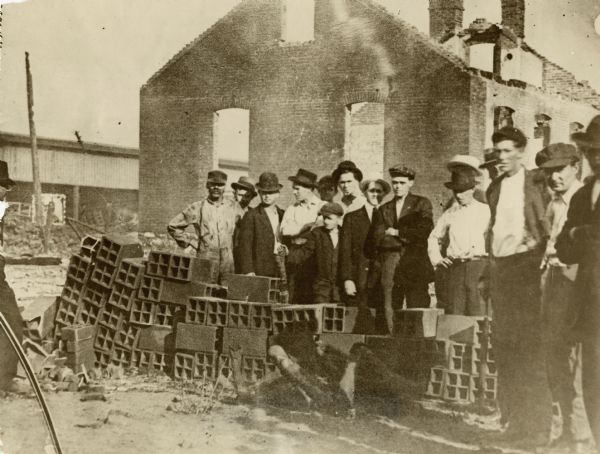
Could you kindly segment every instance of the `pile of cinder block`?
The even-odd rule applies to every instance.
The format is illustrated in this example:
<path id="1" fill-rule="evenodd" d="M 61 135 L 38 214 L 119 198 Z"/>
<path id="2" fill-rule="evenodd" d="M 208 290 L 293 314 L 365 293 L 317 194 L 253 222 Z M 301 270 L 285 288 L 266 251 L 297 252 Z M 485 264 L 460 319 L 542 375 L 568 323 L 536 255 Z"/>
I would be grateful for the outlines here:
<path id="1" fill-rule="evenodd" d="M 443 340 L 447 345 L 447 363 L 433 366 L 430 371 L 430 378 L 427 388 L 427 396 L 434 397 L 455 402 L 473 402 L 477 399 L 483 399 L 491 402 L 496 399 L 497 391 L 497 370 L 490 338 L 491 330 L 487 321 L 487 336 L 483 335 L 486 322 L 483 318 L 478 318 L 448 315 L 440 317 L 439 321 L 440 329 L 438 334 L 447 338 Z"/>

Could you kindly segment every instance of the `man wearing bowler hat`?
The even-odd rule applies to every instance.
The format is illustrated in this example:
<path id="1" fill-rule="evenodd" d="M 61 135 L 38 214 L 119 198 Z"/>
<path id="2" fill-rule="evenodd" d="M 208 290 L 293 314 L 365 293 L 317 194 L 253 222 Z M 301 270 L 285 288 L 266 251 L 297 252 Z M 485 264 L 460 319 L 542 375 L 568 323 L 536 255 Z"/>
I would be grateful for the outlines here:
<path id="1" fill-rule="evenodd" d="M 332 173 L 332 177 L 340 192 L 336 196 L 333 200 L 341 205 L 345 214 L 359 209 L 363 207 L 365 203 L 365 198 L 361 192 L 360 188 L 360 184 L 363 178 L 362 171 L 356 166 L 354 162 L 348 160 L 340 163 Z"/>
<path id="2" fill-rule="evenodd" d="M 198 257 L 218 262 L 218 270 L 217 275 L 213 277 L 214 281 L 222 283 L 225 275 L 234 271 L 233 247 L 233 235 L 236 224 L 244 213 L 241 207 L 236 201 L 224 198 L 224 191 L 228 176 L 220 170 L 209 171 L 206 186 L 208 193 L 207 198 L 201 201 L 194 202 L 170 221 L 167 228 L 168 232 L 181 248 L 191 248 L 196 250 Z M 185 230 L 191 225 L 195 228 L 196 238 L 190 239 Z"/>
<path id="3" fill-rule="evenodd" d="M 283 216 L 280 229 L 284 244 L 291 250 L 302 246 L 307 240 L 306 236 L 316 224 L 321 207 L 326 203 L 318 198 L 313 191 L 317 185 L 317 175 L 305 169 L 300 168 L 294 176 L 290 176 L 295 202 L 286 209 Z M 310 282 L 314 276 L 314 266 L 308 261 L 288 275 L 289 289 L 289 298 L 292 303 L 302 303 L 310 300 L 312 292 Z"/>
<path id="4" fill-rule="evenodd" d="M 593 118 L 586 131 L 573 134 L 572 138 L 583 152 L 589 163 L 593 176 L 587 183 L 574 194 L 570 202 L 565 224 L 556 241 L 557 258 L 565 264 L 579 264 L 575 284 L 576 288 L 573 308 L 574 312 L 573 328 L 582 344 L 582 367 L 583 399 L 590 426 L 597 445 L 600 443 L 600 201 L 600 115 Z"/>
<path id="5" fill-rule="evenodd" d="M 4 217 L 8 205 L 5 200 L 7 194 L 15 185 L 14 181 L 9 178 L 8 167 L 6 161 L 0 161 L 0 311 L 7 321 L 12 330 L 20 342 L 22 340 L 23 320 L 17 304 L 15 296 L 13 291 L 6 281 L 5 270 L 5 261 L 3 252 L 4 234 Z M 17 372 L 18 359 L 7 336 L 0 329 L 0 390 L 10 390 Z"/>
<path id="6" fill-rule="evenodd" d="M 515 127 L 505 127 L 492 134 L 492 141 L 498 154 L 498 165 L 501 175 L 492 182 L 486 191 L 491 213 L 490 227 L 488 231 L 488 250 L 490 254 L 490 294 L 493 312 L 492 328 L 494 349 L 498 368 L 498 400 L 503 422 L 508 423 L 508 430 L 503 435 L 504 440 L 525 447 L 541 446 L 547 442 L 547 429 L 550 423 L 550 396 L 546 384 L 540 334 L 540 267 L 550 229 L 545 216 L 546 209 L 543 192 L 534 179 L 533 173 L 525 169 L 522 163 L 528 138 Z"/>
<path id="7" fill-rule="evenodd" d="M 282 186 L 274 173 L 266 172 L 260 175 L 259 180 L 256 186 L 261 202 L 257 207 L 249 210 L 242 219 L 239 226 L 239 238 L 240 244 L 239 253 L 240 273 L 244 274 L 264 276 L 279 277 L 279 270 L 276 258 L 281 243 L 280 226 L 284 211 L 275 204 L 279 196 Z"/>
<path id="8" fill-rule="evenodd" d="M 487 265 L 487 257 L 485 239 L 490 217 L 489 207 L 485 204 L 478 201 L 474 197 L 476 182 L 473 172 L 456 169 L 451 173 L 451 181 L 444 185 L 453 192 L 455 201 L 439 218 L 428 240 L 428 254 L 431 262 L 436 270 L 443 270 L 446 274 L 447 292 L 446 313 L 457 315 L 479 316 L 484 315 L 485 307 L 479 294 L 479 281 Z M 443 254 L 441 249 L 442 243 L 447 245 Z"/>
<path id="9" fill-rule="evenodd" d="M 542 337 L 547 375 L 553 402 L 553 421 L 551 425 L 551 440 L 554 445 L 571 448 L 573 452 L 581 452 L 587 446 L 591 436 L 583 404 L 581 384 L 581 345 L 575 341 L 575 333 L 569 332 L 572 327 L 573 306 L 577 265 L 567 265 L 561 262 L 557 255 L 555 246 L 557 238 L 565 223 L 568 209 L 572 197 L 583 185 L 578 179 L 580 159 L 576 147 L 570 144 L 557 143 L 549 145 L 536 155 L 536 163 L 545 174 L 548 186 L 552 191 L 552 199 L 549 204 L 546 215 L 551 228 L 542 263 Z"/>
<path id="10" fill-rule="evenodd" d="M 433 227 L 432 204 L 427 198 L 410 193 L 415 179 L 415 171 L 403 165 L 398 165 L 389 169 L 394 195 L 394 199 L 384 204 L 375 214 L 367 242 L 367 249 L 370 254 L 379 258 L 382 268 L 382 283 L 384 295 L 384 310 L 389 331 L 393 333 L 393 320 L 394 310 L 402 309 L 405 298 L 408 309 L 429 307 L 430 303 L 428 285 L 433 279 L 433 269 L 427 255 L 427 240 Z"/>

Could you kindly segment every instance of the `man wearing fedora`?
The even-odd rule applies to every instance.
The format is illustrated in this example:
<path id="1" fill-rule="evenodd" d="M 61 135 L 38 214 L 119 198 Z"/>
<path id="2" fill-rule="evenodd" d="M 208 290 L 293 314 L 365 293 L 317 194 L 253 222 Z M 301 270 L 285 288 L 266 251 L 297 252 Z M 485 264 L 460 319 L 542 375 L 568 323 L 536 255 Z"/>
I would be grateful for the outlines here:
<path id="1" fill-rule="evenodd" d="M 242 209 L 246 212 L 251 202 L 257 194 L 254 181 L 250 177 L 246 176 L 240 176 L 237 182 L 233 182 L 231 186 L 233 190 L 234 199 L 239 203 Z"/>
<path id="2" fill-rule="evenodd" d="M 13 291 L 6 281 L 5 268 L 5 261 L 3 252 L 4 234 L 4 218 L 7 206 L 5 201 L 7 194 L 15 185 L 14 181 L 9 178 L 8 167 L 6 161 L 0 161 L 0 311 L 7 321 L 12 330 L 20 342 L 22 340 L 23 322 Z M 0 329 L 0 390 L 10 390 L 17 372 L 18 359 L 7 336 Z"/>
<path id="3" fill-rule="evenodd" d="M 587 446 L 591 436 L 583 404 L 581 385 L 581 345 L 576 342 L 574 333 L 569 332 L 573 319 L 572 307 L 575 288 L 574 282 L 577 271 L 577 265 L 566 265 L 558 259 L 555 246 L 557 238 L 565 223 L 568 209 L 572 197 L 583 185 L 577 178 L 579 171 L 580 158 L 575 146 L 563 143 L 549 144 L 536 155 L 536 163 L 545 174 L 548 186 L 554 193 L 547 210 L 547 218 L 551 228 L 542 263 L 542 337 L 547 375 L 553 402 L 553 419 L 550 436 L 553 445 L 571 448 L 575 452 L 583 452 L 583 448 Z"/>
<path id="4" fill-rule="evenodd" d="M 345 214 L 359 209 L 363 207 L 365 203 L 365 199 L 360 189 L 360 184 L 363 178 L 362 170 L 358 169 L 354 162 L 348 160 L 340 163 L 332 174 L 333 180 L 339 189 L 339 193 L 334 197 L 334 201 L 340 204 L 344 210 Z"/>
<path id="5" fill-rule="evenodd" d="M 432 203 L 425 197 L 415 195 L 410 192 L 415 180 L 415 171 L 402 165 L 389 168 L 394 195 L 394 199 L 386 203 L 375 213 L 367 242 L 367 250 L 371 256 L 378 256 L 382 269 L 382 283 L 384 295 L 384 310 L 389 331 L 393 333 L 393 321 L 394 311 L 402 309 L 405 298 L 408 309 L 429 307 L 430 303 L 428 284 L 434 279 L 432 266 L 427 255 L 427 240 L 433 227 Z"/>
<path id="6" fill-rule="evenodd" d="M 233 192 L 234 199 L 241 207 L 245 214 L 248 210 L 249 206 L 251 202 L 257 195 L 254 182 L 249 176 L 240 176 L 237 182 L 233 182 L 231 185 Z M 240 256 L 239 221 L 234 230 L 233 239 L 234 268 L 236 273 L 240 273 Z"/>
<path id="7" fill-rule="evenodd" d="M 213 280 L 222 283 L 226 275 L 234 272 L 233 245 L 233 234 L 237 223 L 244 213 L 241 207 L 236 201 L 224 198 L 224 191 L 228 176 L 220 170 L 209 171 L 206 186 L 208 194 L 206 199 L 192 203 L 170 221 L 167 228 L 168 232 L 181 248 L 191 248 L 196 250 L 198 257 L 217 262 L 217 274 Z M 188 226 L 193 226 L 196 233 L 196 238 L 190 239 L 186 232 Z"/>
<path id="8" fill-rule="evenodd" d="M 376 328 L 372 322 L 369 306 L 376 306 L 378 320 L 385 320 L 385 316 L 382 317 L 383 308 L 381 304 L 381 274 L 380 263 L 373 258 L 367 257 L 365 249 L 365 245 L 374 215 L 384 197 L 391 191 L 391 187 L 384 179 L 369 179 L 361 181 L 361 189 L 367 201 L 362 208 L 346 214 L 340 234 L 339 259 L 339 279 L 342 284 L 347 299 L 358 306 L 358 315 L 354 333 L 372 333 Z"/>
<path id="9" fill-rule="evenodd" d="M 508 423 L 508 429 L 501 438 L 526 447 L 546 444 L 550 418 L 550 397 L 543 366 L 540 331 L 540 265 L 549 233 L 544 196 L 532 173 L 524 168 L 522 163 L 528 138 L 519 129 L 505 126 L 492 134 L 492 141 L 498 154 L 498 165 L 501 175 L 492 182 L 486 191 L 491 213 L 490 227 L 488 231 L 488 250 L 490 254 L 490 293 L 493 311 L 492 330 L 492 339 L 498 367 L 498 401 L 504 423 Z"/>
<path id="10" fill-rule="evenodd" d="M 582 370 L 583 398 L 587 415 L 596 444 L 600 443 L 600 201 L 600 115 L 593 118 L 586 131 L 573 134 L 572 138 L 583 152 L 594 175 L 572 196 L 564 226 L 556 241 L 557 258 L 564 264 L 579 264 L 575 284 L 576 288 L 573 307 L 574 315 L 573 328 L 582 344 Z"/>
<path id="11" fill-rule="evenodd" d="M 283 216 L 280 229 L 283 241 L 290 251 L 301 246 L 306 243 L 308 234 L 316 225 L 321 207 L 326 203 L 318 198 L 313 191 L 317 185 L 317 175 L 305 169 L 300 168 L 295 176 L 290 176 L 295 202 L 286 209 Z M 295 304 L 301 304 L 310 300 L 312 292 L 311 283 L 314 278 L 315 270 L 314 264 L 307 260 L 302 266 L 296 267 L 294 271 L 288 273 L 289 293 L 290 301 Z"/>
<path id="12" fill-rule="evenodd" d="M 476 180 L 472 171 L 465 171 L 455 167 L 449 167 L 454 169 L 451 174 L 451 180 L 444 185 L 453 192 L 455 201 L 439 218 L 428 239 L 428 254 L 431 262 L 436 270 L 445 272 L 447 287 L 446 313 L 457 315 L 484 316 L 485 308 L 479 293 L 479 282 L 487 265 L 487 257 L 485 239 L 490 217 L 489 206 L 474 199 Z M 440 248 L 445 245 L 445 252 Z"/>
<path id="13" fill-rule="evenodd" d="M 284 211 L 275 204 L 279 196 L 282 186 L 274 173 L 266 172 L 260 175 L 259 180 L 256 186 L 261 202 L 257 207 L 249 210 L 241 220 L 239 228 L 239 239 L 240 243 L 239 254 L 240 266 L 239 273 L 244 274 L 263 276 L 279 277 L 279 269 L 276 258 L 281 243 L 280 226 Z"/>

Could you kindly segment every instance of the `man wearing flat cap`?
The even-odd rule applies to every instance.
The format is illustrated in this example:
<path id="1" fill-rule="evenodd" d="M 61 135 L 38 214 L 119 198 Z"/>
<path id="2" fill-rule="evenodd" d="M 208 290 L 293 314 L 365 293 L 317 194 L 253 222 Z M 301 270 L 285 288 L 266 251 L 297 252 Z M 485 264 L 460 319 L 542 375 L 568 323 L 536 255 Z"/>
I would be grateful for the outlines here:
<path id="1" fill-rule="evenodd" d="M 261 202 L 256 208 L 252 208 L 245 214 L 240 223 L 239 232 L 240 250 L 239 248 L 240 273 L 261 276 L 279 277 L 279 269 L 276 258 L 281 243 L 280 226 L 284 211 L 275 204 L 279 196 L 282 186 L 274 173 L 266 172 L 260 175 L 259 180 L 256 186 Z"/>
<path id="2" fill-rule="evenodd" d="M 444 309 L 447 313 L 456 315 L 481 316 L 485 314 L 485 306 L 479 294 L 479 282 L 487 265 L 487 257 L 485 239 L 490 217 L 489 206 L 474 199 L 476 183 L 474 173 L 455 169 L 451 175 L 451 180 L 444 185 L 454 193 L 454 203 L 441 215 L 428 239 L 428 252 L 430 260 L 435 269 L 446 273 L 447 296 Z M 445 244 L 445 251 L 440 247 Z"/>
<path id="3" fill-rule="evenodd" d="M 382 313 L 381 296 L 382 296 L 380 263 L 373 258 L 367 257 L 365 250 L 365 245 L 374 215 L 384 197 L 391 191 L 391 187 L 384 179 L 369 179 L 361 181 L 361 189 L 367 201 L 361 209 L 346 213 L 340 234 L 339 273 L 339 279 L 342 285 L 347 299 L 358 306 L 358 314 L 354 332 L 366 334 L 373 332 L 375 328 L 368 306 L 376 306 L 378 320 L 386 320 Z"/>
<path id="4" fill-rule="evenodd" d="M 14 181 L 9 178 L 8 167 L 6 161 L 0 161 L 0 311 L 6 320 L 19 341 L 22 341 L 23 320 L 13 291 L 6 281 L 5 268 L 5 262 L 3 250 L 4 218 L 6 210 L 8 206 L 5 201 L 7 193 L 15 186 Z M 13 379 L 17 376 L 18 358 L 8 338 L 2 330 L 0 330 L 0 390 L 11 390 L 13 383 Z"/>
<path id="5" fill-rule="evenodd" d="M 224 198 L 224 191 L 228 176 L 220 170 L 209 171 L 206 186 L 208 194 L 206 199 L 192 203 L 170 221 L 167 228 L 168 232 L 181 248 L 190 248 L 196 251 L 198 257 L 217 262 L 218 266 L 217 274 L 213 280 L 222 284 L 226 275 L 234 272 L 233 245 L 233 234 L 237 223 L 244 213 L 241 207 L 236 201 Z M 190 226 L 194 226 L 196 238 L 190 239 L 185 230 Z"/>
<path id="6" fill-rule="evenodd" d="M 285 210 L 280 229 L 284 244 L 289 248 L 290 252 L 306 243 L 308 234 L 316 225 L 321 207 L 326 203 L 318 198 L 313 191 L 317 185 L 317 175 L 305 169 L 299 169 L 296 175 L 289 177 L 295 199 L 295 203 L 291 205 Z M 302 266 L 297 266 L 288 271 L 289 297 L 291 302 L 301 304 L 307 301 L 311 296 L 310 282 L 314 276 L 314 266 L 307 260 Z"/>
<path id="7" fill-rule="evenodd" d="M 546 216 L 551 228 L 542 263 L 542 337 L 547 374 L 554 408 L 551 427 L 556 429 L 550 436 L 554 444 L 563 444 L 577 452 L 581 452 L 580 448 L 588 444 L 591 436 L 584 409 L 581 386 L 581 347 L 575 340 L 574 333 L 569 333 L 573 319 L 572 313 L 575 287 L 574 282 L 577 271 L 577 265 L 567 265 L 561 262 L 557 255 L 555 246 L 557 238 L 565 223 L 568 209 L 572 196 L 584 185 L 577 179 L 580 159 L 576 147 L 570 144 L 559 143 L 549 145 L 536 155 L 536 163 L 545 174 L 548 186 L 554 194 L 547 208 Z"/>
<path id="8" fill-rule="evenodd" d="M 488 231 L 488 249 L 490 253 L 490 293 L 493 311 L 492 327 L 494 348 L 498 367 L 498 400 L 503 422 L 508 423 L 508 430 L 501 436 L 507 441 L 529 447 L 546 444 L 550 419 L 549 392 L 546 386 L 540 336 L 540 266 L 549 234 L 544 196 L 531 171 L 526 170 L 522 164 L 527 140 L 522 131 L 513 127 L 505 127 L 492 134 L 492 142 L 498 154 L 498 165 L 501 175 L 492 182 L 486 191 L 491 213 L 490 227 Z"/>
<path id="9" fill-rule="evenodd" d="M 597 446 L 600 442 L 600 262 L 600 115 L 593 118 L 585 132 L 573 133 L 572 138 L 588 160 L 593 176 L 571 198 L 564 227 L 558 237 L 555 245 L 558 259 L 564 264 L 579 264 L 575 284 L 574 315 L 573 328 L 582 344 L 582 368 L 583 398 L 587 415 Z"/>
<path id="10" fill-rule="evenodd" d="M 354 211 L 363 207 L 365 203 L 365 199 L 360 189 L 360 184 L 363 178 L 362 171 L 356 166 L 354 162 L 348 160 L 340 163 L 332 173 L 332 177 L 339 190 L 339 192 L 333 200 L 341 205 L 344 210 L 344 214 Z"/>
<path id="11" fill-rule="evenodd" d="M 428 285 L 433 279 L 433 269 L 427 255 L 427 240 L 433 227 L 432 204 L 427 198 L 412 194 L 410 190 L 414 183 L 415 171 L 407 167 L 399 165 L 389 169 L 394 199 L 386 203 L 375 213 L 367 244 L 367 249 L 371 255 L 379 258 L 382 269 L 382 283 L 384 295 L 384 308 L 388 329 L 392 334 L 394 310 L 402 309 L 405 298 L 408 308 L 418 308 L 429 307 L 430 303 Z"/>

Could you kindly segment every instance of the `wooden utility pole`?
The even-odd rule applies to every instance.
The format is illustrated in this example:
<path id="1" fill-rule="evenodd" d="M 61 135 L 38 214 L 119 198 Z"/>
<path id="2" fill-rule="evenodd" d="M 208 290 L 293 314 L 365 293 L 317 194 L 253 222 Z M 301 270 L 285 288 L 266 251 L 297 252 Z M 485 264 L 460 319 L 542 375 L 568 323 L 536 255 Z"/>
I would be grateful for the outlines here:
<path id="1" fill-rule="evenodd" d="M 39 166 L 39 155 L 37 147 L 37 140 L 34 119 L 34 113 L 33 108 L 34 104 L 33 97 L 33 87 L 31 71 L 29 59 L 29 53 L 25 52 L 28 110 L 29 123 L 32 158 L 32 171 L 35 211 L 35 222 L 40 230 L 45 255 L 48 251 L 48 242 L 46 230 L 43 221 L 43 206 L 41 196 L 42 193 L 41 186 Z"/>

